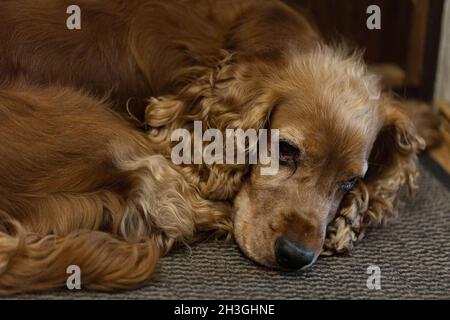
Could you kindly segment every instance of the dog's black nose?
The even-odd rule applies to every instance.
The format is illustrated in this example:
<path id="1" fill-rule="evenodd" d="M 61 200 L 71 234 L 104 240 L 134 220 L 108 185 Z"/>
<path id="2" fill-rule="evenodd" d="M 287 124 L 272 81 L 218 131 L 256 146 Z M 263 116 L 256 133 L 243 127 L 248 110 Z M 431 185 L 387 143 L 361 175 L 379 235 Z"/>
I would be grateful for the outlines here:
<path id="1" fill-rule="evenodd" d="M 278 264 L 283 268 L 291 270 L 298 270 L 305 266 L 311 264 L 315 256 L 314 252 L 306 250 L 297 243 L 296 242 L 283 237 L 278 237 L 275 243 L 275 253 Z"/>

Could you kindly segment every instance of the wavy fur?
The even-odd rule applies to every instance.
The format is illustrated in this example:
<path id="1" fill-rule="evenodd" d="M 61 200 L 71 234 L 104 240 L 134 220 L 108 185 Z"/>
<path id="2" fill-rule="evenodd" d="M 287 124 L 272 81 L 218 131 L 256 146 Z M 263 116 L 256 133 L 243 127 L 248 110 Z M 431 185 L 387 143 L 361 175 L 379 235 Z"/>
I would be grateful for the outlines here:
<path id="1" fill-rule="evenodd" d="M 368 227 L 384 223 L 395 215 L 402 188 L 414 189 L 417 175 L 417 155 L 424 147 L 423 134 L 426 141 L 436 140 L 435 121 L 428 110 L 411 115 L 404 103 L 384 94 L 374 102 L 368 94 L 379 89 L 358 54 L 353 54 L 339 47 L 325 45 L 319 34 L 303 16 L 278 0 L 250 0 L 198 1 L 115 0 L 107 1 L 5 0 L 0 2 L 0 72 L 3 83 L 0 93 L 0 291 L 2 295 L 53 288 L 65 285 L 67 265 L 76 264 L 82 268 L 82 287 L 107 291 L 143 285 L 153 275 L 159 258 L 177 244 L 194 242 L 210 237 L 229 238 L 232 232 L 244 253 L 259 263 L 275 266 L 274 241 L 281 236 L 291 237 L 318 255 L 349 252 Z M 285 165 L 276 177 L 263 178 L 255 174 L 257 166 L 208 164 L 175 166 L 170 160 L 172 130 L 183 128 L 191 130 L 194 119 L 202 121 L 204 129 L 248 129 L 279 128 L 285 138 L 301 150 L 302 162 L 297 171 Z M 65 10 L 69 4 L 79 4 L 83 9 L 83 27 L 75 32 L 65 30 Z M 337 188 L 343 180 L 365 175 L 346 195 Z M 145 134 L 125 119 L 130 113 L 149 129 Z"/>

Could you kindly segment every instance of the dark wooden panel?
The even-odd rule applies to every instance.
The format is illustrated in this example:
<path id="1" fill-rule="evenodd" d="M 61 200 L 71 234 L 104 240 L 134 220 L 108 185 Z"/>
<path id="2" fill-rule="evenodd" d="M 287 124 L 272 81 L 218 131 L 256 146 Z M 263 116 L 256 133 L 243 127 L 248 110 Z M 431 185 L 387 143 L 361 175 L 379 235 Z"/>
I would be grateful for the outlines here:
<path id="1" fill-rule="evenodd" d="M 366 49 L 365 58 L 370 63 L 389 62 L 397 64 L 402 68 L 406 67 L 405 55 L 408 47 L 409 35 L 409 30 L 411 11 L 411 1 L 409 0 L 332 0 L 285 0 L 291 5 L 300 9 L 313 19 L 317 25 L 319 29 L 328 40 L 342 37 L 354 45 Z M 367 30 L 366 23 L 368 16 L 366 12 L 367 8 L 373 4 L 378 5 L 381 10 L 382 16 L 381 20 L 382 26 L 381 30 Z"/>
<path id="2" fill-rule="evenodd" d="M 326 39 L 330 40 L 344 38 L 352 45 L 365 49 L 365 59 L 370 64 L 394 64 L 405 72 L 405 87 L 397 88 L 396 92 L 403 96 L 414 97 L 425 100 L 432 100 L 440 35 L 440 27 L 443 4 L 443 0 L 283 0 L 288 4 L 299 9 L 313 20 Z M 366 11 L 368 6 L 374 4 L 380 7 L 382 15 L 382 30 L 368 30 L 366 26 L 367 15 Z"/>

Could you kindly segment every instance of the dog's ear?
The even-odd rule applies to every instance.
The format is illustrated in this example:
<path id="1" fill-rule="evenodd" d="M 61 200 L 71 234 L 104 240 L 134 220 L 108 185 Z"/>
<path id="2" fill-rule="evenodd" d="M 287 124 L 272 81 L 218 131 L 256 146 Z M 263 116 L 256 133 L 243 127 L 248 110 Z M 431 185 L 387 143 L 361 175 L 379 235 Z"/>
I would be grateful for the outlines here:
<path id="1" fill-rule="evenodd" d="M 416 179 L 418 175 L 417 158 L 418 153 L 425 148 L 425 142 L 418 134 L 413 122 L 404 109 L 401 102 L 389 97 L 382 97 L 380 101 L 383 113 L 382 125 L 375 140 L 369 159 L 369 168 L 364 179 L 358 182 L 354 189 L 346 195 L 335 218 L 329 226 L 323 254 L 349 252 L 353 246 L 353 242 L 362 238 L 367 227 L 384 223 L 396 214 L 399 195 L 404 187 L 411 193 L 416 187 Z"/>
<path id="2" fill-rule="evenodd" d="M 160 155 L 170 156 L 173 146 L 177 143 L 171 141 L 171 134 L 178 129 L 185 129 L 192 135 L 191 144 L 194 140 L 194 121 L 201 121 L 203 130 L 211 128 L 220 130 L 223 134 L 228 129 L 253 129 L 257 130 L 266 127 L 272 110 L 276 104 L 276 95 L 272 93 L 271 88 L 265 88 L 263 79 L 264 73 L 258 73 L 257 62 L 249 62 L 237 61 L 235 57 L 229 55 L 211 67 L 199 67 L 183 70 L 184 75 L 192 71 L 192 78 L 178 94 L 151 100 L 146 110 L 146 123 L 148 127 L 148 137 Z M 202 195 L 209 199 L 223 200 L 232 198 L 240 188 L 242 177 L 248 172 L 249 166 L 240 164 L 228 165 L 214 164 L 188 165 L 182 166 L 183 174 L 197 185 Z"/>
<path id="3" fill-rule="evenodd" d="M 385 188 L 390 185 L 392 190 L 388 193 L 397 193 L 397 190 L 403 185 L 407 185 L 411 192 L 415 187 L 415 182 L 417 174 L 417 154 L 425 149 L 425 141 L 420 137 L 412 120 L 404 109 L 401 102 L 390 97 L 383 97 L 381 103 L 384 115 L 383 123 L 372 149 L 369 160 L 369 169 L 364 180 L 375 188 L 373 189 Z"/>
<path id="4" fill-rule="evenodd" d="M 145 123 L 148 128 L 149 137 L 154 144 L 160 145 L 160 151 L 169 150 L 171 133 L 178 129 L 186 129 L 192 132 L 194 121 L 202 121 L 204 131 L 209 128 L 217 129 L 224 133 L 226 129 L 253 129 L 258 130 L 267 126 L 271 112 L 280 99 L 271 87 L 267 77 L 267 70 L 260 70 L 261 65 L 256 61 L 252 61 L 245 57 L 238 57 L 225 52 L 220 60 L 214 61 L 209 65 L 203 66 L 188 67 L 179 71 L 180 78 L 189 79 L 179 91 L 174 95 L 155 98 L 150 99 L 145 114 Z"/>
<path id="5" fill-rule="evenodd" d="M 146 110 L 146 124 L 152 129 L 162 130 L 164 127 L 181 128 L 189 127 L 194 120 L 203 121 L 207 126 L 223 130 L 227 128 L 258 129 L 264 127 L 276 102 L 277 98 L 270 87 L 266 88 L 262 82 L 264 77 L 258 70 L 257 62 L 238 62 L 234 56 L 230 55 L 226 56 L 212 67 L 193 67 L 180 71 L 185 75 L 191 73 L 192 80 L 176 95 L 163 97 L 151 100 Z"/>

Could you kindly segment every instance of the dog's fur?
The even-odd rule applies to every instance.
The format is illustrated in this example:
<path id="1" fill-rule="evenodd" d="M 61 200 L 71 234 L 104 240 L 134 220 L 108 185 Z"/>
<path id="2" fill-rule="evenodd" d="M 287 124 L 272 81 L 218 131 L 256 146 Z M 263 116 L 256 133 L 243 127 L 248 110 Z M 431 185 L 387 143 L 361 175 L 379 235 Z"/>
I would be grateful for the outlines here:
<path id="1" fill-rule="evenodd" d="M 224 238 L 234 229 L 234 236 L 245 254 L 261 264 L 276 267 L 274 243 L 278 236 L 290 237 L 318 255 L 349 251 L 368 226 L 381 224 L 394 215 L 398 197 L 404 185 L 413 191 L 417 174 L 417 153 L 425 147 L 424 138 L 435 138 L 435 121 L 425 107 L 420 107 L 420 117 L 411 117 L 405 104 L 384 93 L 376 100 L 370 96 L 380 90 L 358 55 L 341 48 L 326 45 L 304 17 L 279 1 L 127 1 L 5 0 L 0 3 L 0 72 L 5 83 L 0 91 L 0 290 L 4 294 L 57 287 L 65 282 L 67 265 L 79 265 L 83 273 L 83 287 L 106 290 L 132 287 L 144 283 L 150 276 L 160 255 L 165 253 L 176 243 L 197 241 L 212 233 Z M 172 131 L 179 128 L 192 129 L 192 120 L 202 120 L 204 128 L 280 129 L 281 139 L 299 151 L 273 176 L 260 176 L 259 165 L 174 165 L 170 160 Z M 65 30 L 66 7 L 77 3 L 82 9 L 82 30 Z M 148 127 L 148 133 L 140 132 L 112 109 L 123 113 L 131 105 Z M 358 181 L 350 192 L 343 192 L 342 185 L 356 177 Z M 425 116 L 429 121 L 414 122 Z"/>

